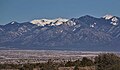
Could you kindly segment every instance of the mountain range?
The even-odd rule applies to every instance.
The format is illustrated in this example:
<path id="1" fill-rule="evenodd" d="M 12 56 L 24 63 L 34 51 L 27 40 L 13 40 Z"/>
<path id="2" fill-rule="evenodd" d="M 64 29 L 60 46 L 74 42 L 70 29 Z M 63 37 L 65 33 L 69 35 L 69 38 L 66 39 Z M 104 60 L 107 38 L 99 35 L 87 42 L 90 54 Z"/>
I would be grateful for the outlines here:
<path id="1" fill-rule="evenodd" d="M 104 17 L 97 18 L 89 15 L 85 15 L 78 18 L 65 19 L 61 18 L 53 19 L 39 19 L 28 22 L 19 23 L 15 21 L 13 21 L 9 23 L 4 25 L 0 25 L 0 47 L 10 48 L 25 49 L 33 49 L 52 50 L 77 50 L 96 51 L 120 51 L 120 18 L 116 16 L 108 15 L 102 16 Z"/>

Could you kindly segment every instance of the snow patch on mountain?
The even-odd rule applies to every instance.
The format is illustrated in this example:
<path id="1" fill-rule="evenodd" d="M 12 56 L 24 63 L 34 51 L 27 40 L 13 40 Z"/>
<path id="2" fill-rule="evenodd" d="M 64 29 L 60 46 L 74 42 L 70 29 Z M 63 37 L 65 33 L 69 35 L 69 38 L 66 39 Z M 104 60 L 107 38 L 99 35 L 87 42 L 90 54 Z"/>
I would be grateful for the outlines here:
<path id="1" fill-rule="evenodd" d="M 95 22 L 92 24 L 90 24 L 90 27 L 94 28 L 96 24 Z"/>
<path id="2" fill-rule="evenodd" d="M 112 18 L 114 16 L 110 15 L 106 15 L 102 17 L 107 20 L 108 20 Z"/>
<path id="3" fill-rule="evenodd" d="M 56 18 L 58 19 L 46 19 L 34 20 L 31 21 L 32 24 L 35 24 L 39 26 L 43 26 L 47 25 L 47 24 L 51 26 L 60 25 L 68 21 L 68 19 Z"/>
<path id="4" fill-rule="evenodd" d="M 0 30 L 0 31 L 4 31 L 1 27 Z"/>
<path id="5" fill-rule="evenodd" d="M 115 17 L 114 17 L 110 20 L 112 21 L 111 24 L 116 25 L 118 25 L 118 19 Z"/>
<path id="6" fill-rule="evenodd" d="M 16 23 L 14 22 L 14 21 L 10 23 L 12 24 Z"/>
<path id="7" fill-rule="evenodd" d="M 110 15 L 106 15 L 102 17 L 106 20 L 110 20 L 111 22 L 109 23 L 116 26 L 117 24 L 118 26 L 118 22 L 119 20 L 117 18 L 117 17 Z"/>
<path id="8" fill-rule="evenodd" d="M 11 22 L 10 23 L 10 24 L 14 24 L 18 22 L 13 21 Z"/>
<path id="9" fill-rule="evenodd" d="M 68 22 L 67 20 L 67 23 L 69 26 L 73 26 L 77 24 L 73 21 L 69 20 Z"/>
<path id="10" fill-rule="evenodd" d="M 113 22 L 117 22 L 119 20 L 115 17 L 113 18 L 112 19 Z"/>
<path id="11" fill-rule="evenodd" d="M 111 23 L 111 24 L 116 26 L 118 23 L 112 22 Z"/>

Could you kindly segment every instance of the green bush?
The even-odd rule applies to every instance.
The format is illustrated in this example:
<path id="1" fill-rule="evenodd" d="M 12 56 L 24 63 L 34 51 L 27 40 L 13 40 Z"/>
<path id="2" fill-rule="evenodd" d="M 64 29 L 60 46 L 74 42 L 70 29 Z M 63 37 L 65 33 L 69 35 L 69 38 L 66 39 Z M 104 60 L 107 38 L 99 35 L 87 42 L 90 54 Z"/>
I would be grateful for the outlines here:
<path id="1" fill-rule="evenodd" d="M 74 68 L 74 70 L 79 70 L 78 66 L 77 64 Z"/>
<path id="2" fill-rule="evenodd" d="M 85 57 L 84 56 L 81 62 L 81 66 L 85 67 L 86 66 L 93 66 L 94 64 L 95 63 L 91 60 Z"/>

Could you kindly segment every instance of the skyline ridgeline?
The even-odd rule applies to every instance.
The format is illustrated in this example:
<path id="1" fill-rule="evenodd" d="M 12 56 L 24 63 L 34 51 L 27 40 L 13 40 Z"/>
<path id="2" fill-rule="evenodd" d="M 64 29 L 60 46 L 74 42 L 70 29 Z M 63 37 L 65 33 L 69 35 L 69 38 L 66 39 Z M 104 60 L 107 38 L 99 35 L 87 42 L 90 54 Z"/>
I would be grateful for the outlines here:
<path id="1" fill-rule="evenodd" d="M 88 15 L 77 18 L 65 19 L 61 18 L 53 19 L 39 19 L 28 22 L 19 23 L 14 21 L 4 25 L 0 25 L 0 47 L 14 48 L 23 49 L 40 49 L 45 50 L 43 49 L 50 50 L 48 49 L 57 50 L 97 50 L 102 51 L 100 50 L 107 51 L 119 51 L 120 49 L 120 18 L 116 16 L 108 15 L 106 15 L 100 18 L 96 18 Z"/>

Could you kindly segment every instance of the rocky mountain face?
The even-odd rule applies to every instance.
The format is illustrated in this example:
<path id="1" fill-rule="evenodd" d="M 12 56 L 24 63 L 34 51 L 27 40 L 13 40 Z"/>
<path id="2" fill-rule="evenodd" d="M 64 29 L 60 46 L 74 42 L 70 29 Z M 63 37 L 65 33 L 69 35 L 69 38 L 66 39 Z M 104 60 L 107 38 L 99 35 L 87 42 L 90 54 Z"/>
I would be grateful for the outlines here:
<path id="1" fill-rule="evenodd" d="M 53 50 L 57 49 L 58 50 L 79 50 L 98 51 L 120 51 L 120 18 L 115 16 L 107 15 L 103 16 L 105 17 L 97 18 L 87 15 L 79 18 L 65 19 L 60 18 L 51 20 L 50 19 L 46 19 L 34 20 L 30 22 L 19 23 L 14 21 L 5 25 L 0 25 L 0 47 L 12 48 L 25 49 L 40 49 Z"/>

